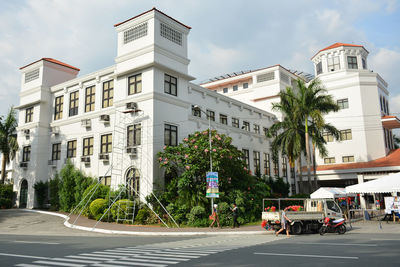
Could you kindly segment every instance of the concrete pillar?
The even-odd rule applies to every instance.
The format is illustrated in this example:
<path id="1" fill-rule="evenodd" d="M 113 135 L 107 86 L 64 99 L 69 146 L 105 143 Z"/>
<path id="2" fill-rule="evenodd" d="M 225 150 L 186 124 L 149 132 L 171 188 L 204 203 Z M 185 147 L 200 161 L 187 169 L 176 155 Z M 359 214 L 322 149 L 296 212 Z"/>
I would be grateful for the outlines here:
<path id="1" fill-rule="evenodd" d="M 360 194 L 360 205 L 362 209 L 368 208 L 366 206 L 366 201 L 364 195 L 365 194 Z M 358 184 L 364 183 L 364 175 L 360 174 L 357 174 L 358 182 Z"/>

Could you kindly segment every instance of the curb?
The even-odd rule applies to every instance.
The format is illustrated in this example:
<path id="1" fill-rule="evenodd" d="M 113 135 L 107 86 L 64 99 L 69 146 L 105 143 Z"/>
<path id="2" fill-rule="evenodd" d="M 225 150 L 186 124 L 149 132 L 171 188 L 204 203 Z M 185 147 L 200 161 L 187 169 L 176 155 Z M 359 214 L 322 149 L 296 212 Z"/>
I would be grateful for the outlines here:
<path id="1" fill-rule="evenodd" d="M 273 232 L 263 231 L 244 231 L 232 232 L 234 231 L 226 232 L 204 232 L 200 231 L 196 232 L 147 232 L 129 231 L 107 230 L 109 229 L 95 228 L 82 226 L 70 224 L 68 220 L 71 219 L 66 215 L 61 214 L 53 212 L 44 211 L 27 209 L 23 209 L 23 211 L 40 213 L 43 214 L 61 217 L 64 218 L 64 225 L 68 228 L 80 230 L 84 231 L 100 233 L 107 234 L 134 235 L 143 236 L 185 236 L 214 235 L 246 235 L 273 234 Z"/>

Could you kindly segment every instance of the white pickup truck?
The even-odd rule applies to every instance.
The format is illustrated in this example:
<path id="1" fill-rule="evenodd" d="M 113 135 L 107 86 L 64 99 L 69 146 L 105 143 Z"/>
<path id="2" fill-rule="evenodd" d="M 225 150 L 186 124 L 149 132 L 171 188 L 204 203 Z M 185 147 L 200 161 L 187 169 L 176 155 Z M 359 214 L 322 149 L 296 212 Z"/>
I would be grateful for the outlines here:
<path id="1" fill-rule="evenodd" d="M 335 219 L 344 218 L 341 210 L 337 203 L 332 199 L 316 199 L 282 198 L 276 199 L 263 199 L 263 205 L 262 220 L 264 220 L 277 231 L 281 226 L 281 217 L 282 211 L 285 207 L 294 205 L 295 204 L 304 207 L 299 211 L 286 211 L 286 215 L 292 222 L 290 225 L 290 232 L 294 234 L 300 234 L 304 232 L 318 232 L 322 225 L 325 217 Z M 275 211 L 266 211 L 266 205 L 275 207 Z"/>

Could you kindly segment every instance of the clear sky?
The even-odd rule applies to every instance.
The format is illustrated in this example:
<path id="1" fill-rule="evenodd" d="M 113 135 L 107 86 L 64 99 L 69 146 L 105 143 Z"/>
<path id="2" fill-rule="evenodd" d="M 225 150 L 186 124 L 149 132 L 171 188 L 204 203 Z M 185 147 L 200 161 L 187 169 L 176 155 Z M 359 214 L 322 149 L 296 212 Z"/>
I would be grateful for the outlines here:
<path id="1" fill-rule="evenodd" d="M 190 74 L 200 81 L 223 74 L 241 70 L 255 69 L 280 64 L 287 68 L 313 73 L 313 67 L 310 59 L 318 50 L 337 42 L 350 43 L 364 45 L 369 52 L 368 68 L 380 74 L 388 83 L 391 96 L 391 112 L 400 116 L 400 0 L 298 0 L 294 1 L 250 0 L 245 1 L 237 0 L 111 0 L 14 0 L 0 2 L 0 63 L 1 82 L 0 93 L 0 115 L 5 114 L 11 105 L 18 105 L 21 76 L 18 68 L 44 57 L 52 57 L 81 69 L 80 76 L 113 65 L 116 54 L 116 34 L 113 25 L 155 7 L 185 24 L 192 27 L 189 37 Z"/>

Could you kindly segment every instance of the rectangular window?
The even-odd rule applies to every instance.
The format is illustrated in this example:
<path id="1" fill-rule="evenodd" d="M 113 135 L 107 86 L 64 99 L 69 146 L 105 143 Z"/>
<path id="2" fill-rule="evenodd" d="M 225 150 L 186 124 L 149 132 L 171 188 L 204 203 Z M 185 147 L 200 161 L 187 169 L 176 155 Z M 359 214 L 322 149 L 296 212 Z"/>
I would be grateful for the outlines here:
<path id="1" fill-rule="evenodd" d="M 347 97 L 346 99 L 341 99 L 337 100 L 337 105 L 338 105 L 340 109 L 345 109 L 349 108 L 349 105 Z"/>
<path id="2" fill-rule="evenodd" d="M 239 119 L 235 118 L 232 118 L 232 127 L 239 128 Z"/>
<path id="3" fill-rule="evenodd" d="M 228 93 L 228 88 L 223 88 L 223 93 Z"/>
<path id="4" fill-rule="evenodd" d="M 129 77 L 128 80 L 128 95 L 130 95 L 140 93 L 142 92 L 142 80 L 141 73 Z"/>
<path id="5" fill-rule="evenodd" d="M 287 179 L 287 159 L 286 157 L 282 157 L 282 173 L 283 177 L 286 177 Z"/>
<path id="6" fill-rule="evenodd" d="M 220 123 L 225 125 L 229 124 L 228 123 L 227 115 L 220 114 Z"/>
<path id="7" fill-rule="evenodd" d="M 274 80 L 274 72 L 270 72 L 263 74 L 259 75 L 256 77 L 257 81 L 257 83 L 259 83 L 267 81 Z"/>
<path id="8" fill-rule="evenodd" d="M 134 124 L 136 125 L 132 125 L 128 126 L 127 131 L 127 136 L 128 138 L 127 143 L 127 147 L 138 146 L 136 145 L 141 145 L 141 124 Z"/>
<path id="9" fill-rule="evenodd" d="M 124 44 L 126 44 L 147 35 L 148 27 L 148 26 L 147 22 L 143 22 L 145 23 L 140 24 L 129 29 L 124 32 Z"/>
<path id="10" fill-rule="evenodd" d="M 264 175 L 271 176 L 271 172 L 270 159 L 270 155 L 268 153 L 264 153 Z"/>
<path id="11" fill-rule="evenodd" d="M 328 58 L 328 70 L 331 71 L 335 71 L 340 69 L 340 61 L 339 56 L 335 56 L 335 57 Z"/>
<path id="12" fill-rule="evenodd" d="M 322 62 L 320 62 L 316 65 L 316 69 L 317 75 L 318 75 L 322 73 Z"/>
<path id="13" fill-rule="evenodd" d="M 182 45 L 182 33 L 178 31 L 163 23 L 160 23 L 160 35 L 165 38 L 179 45 Z"/>
<path id="14" fill-rule="evenodd" d="M 25 123 L 27 123 L 32 122 L 33 118 L 33 110 L 34 108 L 32 107 L 28 107 L 30 108 L 26 108 L 25 113 Z"/>
<path id="15" fill-rule="evenodd" d="M 75 140 L 71 140 L 73 141 L 68 141 L 67 144 L 67 158 L 74 158 L 76 157 L 77 141 Z"/>
<path id="16" fill-rule="evenodd" d="M 246 166 L 249 170 L 250 167 L 250 164 L 249 159 L 250 161 L 249 154 L 249 150 L 245 149 L 242 149 L 243 155 L 243 159 L 245 162 Z"/>
<path id="17" fill-rule="evenodd" d="M 268 128 L 267 127 L 263 127 L 263 132 L 265 136 L 267 136 L 268 130 Z"/>
<path id="18" fill-rule="evenodd" d="M 201 109 L 197 107 L 194 106 L 196 105 L 192 105 L 192 114 L 193 116 L 201 118 Z"/>
<path id="19" fill-rule="evenodd" d="M 52 145 L 52 158 L 50 159 L 55 160 L 60 160 L 61 156 L 61 143 L 57 143 Z"/>
<path id="20" fill-rule="evenodd" d="M 247 130 L 245 131 L 250 131 L 250 123 L 246 121 L 243 121 L 243 124 L 242 129 Z"/>
<path id="21" fill-rule="evenodd" d="M 355 56 L 347 56 L 348 66 L 349 69 L 358 69 L 357 61 L 357 57 Z"/>
<path id="22" fill-rule="evenodd" d="M 112 134 L 101 135 L 101 147 L 100 152 L 101 154 L 106 153 L 111 153 L 112 151 Z"/>
<path id="23" fill-rule="evenodd" d="M 113 106 L 113 97 L 114 81 L 112 80 L 103 83 L 103 96 L 102 107 L 105 108 Z"/>
<path id="24" fill-rule="evenodd" d="M 248 87 L 248 83 L 243 83 L 243 89 L 247 89 Z"/>
<path id="25" fill-rule="evenodd" d="M 55 98 L 55 107 L 54 120 L 62 119 L 63 113 L 63 96 L 60 96 Z"/>
<path id="26" fill-rule="evenodd" d="M 347 129 L 345 130 L 341 130 L 340 132 L 340 136 L 342 141 L 347 140 L 352 140 L 352 134 L 351 129 Z"/>
<path id="27" fill-rule="evenodd" d="M 362 65 L 363 69 L 367 69 L 366 62 L 366 61 L 363 57 L 362 60 Z"/>
<path id="28" fill-rule="evenodd" d="M 211 121 L 215 121 L 215 112 L 210 110 L 205 111 L 207 112 L 207 119 L 210 119 Z"/>
<path id="29" fill-rule="evenodd" d="M 31 81 L 35 80 L 39 78 L 39 69 L 35 69 L 35 70 L 25 73 L 25 83 L 27 83 Z"/>
<path id="30" fill-rule="evenodd" d="M 111 176 L 102 176 L 104 177 L 99 177 L 101 184 L 105 185 L 106 186 L 111 186 Z"/>
<path id="31" fill-rule="evenodd" d="M 94 111 L 95 107 L 95 91 L 96 87 L 94 86 L 90 86 L 85 89 L 85 112 L 89 112 Z"/>
<path id="32" fill-rule="evenodd" d="M 177 96 L 177 78 L 169 75 L 167 74 L 165 74 L 164 77 L 164 92 L 168 94 L 170 94 L 174 96 Z"/>
<path id="33" fill-rule="evenodd" d="M 233 87 L 233 91 L 237 91 L 238 89 L 238 85 L 234 85 Z"/>
<path id="34" fill-rule="evenodd" d="M 278 159 L 274 160 L 273 161 L 273 168 L 274 176 L 279 177 L 279 164 Z"/>
<path id="35" fill-rule="evenodd" d="M 331 134 L 327 132 L 323 132 L 322 134 L 325 141 L 328 142 L 333 142 L 334 140 L 334 136 Z"/>
<path id="36" fill-rule="evenodd" d="M 83 156 L 88 156 L 93 155 L 93 147 L 94 141 L 93 137 L 83 138 Z"/>
<path id="37" fill-rule="evenodd" d="M 354 162 L 354 156 L 343 156 L 342 158 L 342 162 L 345 163 Z"/>
<path id="38" fill-rule="evenodd" d="M 178 143 L 177 138 L 178 134 L 177 131 L 177 126 L 166 124 L 165 123 L 164 130 L 164 144 L 170 146 L 177 146 Z"/>
<path id="39" fill-rule="evenodd" d="M 256 124 L 254 124 L 253 129 L 254 127 L 254 131 L 256 134 L 260 134 L 260 126 Z"/>
<path id="40" fill-rule="evenodd" d="M 331 164 L 335 163 L 335 157 L 331 157 L 327 158 L 324 158 L 324 164 Z"/>
<path id="41" fill-rule="evenodd" d="M 74 116 L 78 114 L 79 100 L 79 91 L 75 91 L 75 92 L 70 93 L 69 110 L 69 116 Z"/>
<path id="42" fill-rule="evenodd" d="M 24 146 L 23 149 L 22 162 L 28 162 L 30 161 L 31 147 L 32 146 Z"/>
<path id="43" fill-rule="evenodd" d="M 253 151 L 254 168 L 255 175 L 259 175 L 261 174 L 260 165 L 260 152 L 256 151 Z"/>

